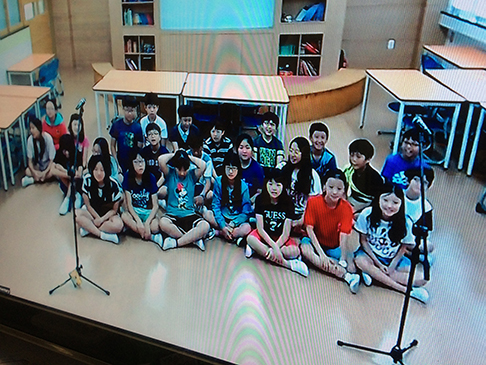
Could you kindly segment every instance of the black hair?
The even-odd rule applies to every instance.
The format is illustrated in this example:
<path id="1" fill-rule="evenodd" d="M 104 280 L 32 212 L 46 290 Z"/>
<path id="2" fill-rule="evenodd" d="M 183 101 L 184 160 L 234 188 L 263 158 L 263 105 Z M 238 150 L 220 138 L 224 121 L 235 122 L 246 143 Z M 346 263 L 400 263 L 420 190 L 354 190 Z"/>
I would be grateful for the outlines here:
<path id="1" fill-rule="evenodd" d="M 91 181 L 91 185 L 89 186 L 89 190 L 91 199 L 90 200 L 95 203 L 91 205 L 98 205 L 97 203 L 104 203 L 109 200 L 111 202 L 111 190 L 110 171 L 111 171 L 109 163 L 102 155 L 92 155 L 88 162 L 88 171 L 92 178 Z M 102 197 L 99 196 L 98 191 L 99 186 L 98 182 L 94 177 L 93 173 L 95 168 L 98 163 L 101 163 L 104 170 L 105 174 L 103 181 L 104 185 L 102 189 L 103 192 Z"/>
<path id="2" fill-rule="evenodd" d="M 261 121 L 262 119 L 262 123 L 265 121 L 272 121 L 276 126 L 278 129 L 279 123 L 279 118 L 275 113 L 271 112 L 265 112 L 262 116 Z"/>
<path id="3" fill-rule="evenodd" d="M 46 102 L 45 104 L 46 106 L 48 102 L 51 102 L 53 105 L 55 110 L 57 111 L 59 107 L 56 101 L 56 99 L 52 99 L 50 97 Z"/>
<path id="4" fill-rule="evenodd" d="M 147 127 L 146 128 L 145 133 L 148 137 L 148 133 L 153 130 L 159 131 L 158 132 L 160 135 L 161 131 L 161 130 L 159 126 L 155 123 L 148 123 Z"/>
<path id="5" fill-rule="evenodd" d="M 297 176 L 297 180 L 295 186 L 295 191 L 307 195 L 309 195 L 311 189 L 312 175 L 312 167 L 310 157 L 310 146 L 309 142 L 306 138 L 302 137 L 296 137 L 290 142 L 289 147 L 294 143 L 296 143 L 301 153 L 301 161 L 297 165 L 293 165 L 289 158 L 283 169 L 283 172 L 286 177 L 288 186 L 290 186 L 292 177 L 293 169 L 298 168 L 299 170 Z"/>
<path id="6" fill-rule="evenodd" d="M 186 151 L 182 149 L 178 149 L 175 153 L 173 157 L 168 161 L 168 164 L 174 168 L 188 170 L 191 162 L 188 155 Z"/>
<path id="7" fill-rule="evenodd" d="M 212 125 L 211 130 L 214 128 L 214 129 L 223 131 L 224 133 L 226 129 L 226 127 L 225 123 L 224 123 L 218 118 L 214 120 Z"/>
<path id="8" fill-rule="evenodd" d="M 420 131 L 416 128 L 411 128 L 409 129 L 403 133 L 402 139 L 402 143 L 405 139 L 411 139 L 414 141 L 419 142 L 420 138 Z"/>
<path id="9" fill-rule="evenodd" d="M 42 123 L 38 118 L 31 118 L 29 122 L 30 123 L 34 125 L 34 126 L 40 133 L 38 141 L 39 141 L 39 146 L 37 146 L 37 144 L 32 135 L 33 142 L 34 152 L 34 164 L 38 164 L 45 151 L 46 147 L 46 143 L 43 135 L 42 134 L 43 130 Z"/>
<path id="10" fill-rule="evenodd" d="M 346 178 L 346 176 L 342 170 L 338 169 L 332 169 L 327 171 L 322 180 L 322 184 L 323 188 L 326 185 L 327 181 L 331 178 L 337 179 L 342 181 L 344 185 L 344 191 L 345 195 L 348 189 L 348 182 Z M 323 193 L 324 192 L 324 188 L 323 189 Z"/>
<path id="11" fill-rule="evenodd" d="M 154 105 L 158 106 L 159 104 L 159 100 L 156 94 L 154 93 L 149 93 L 145 95 L 144 102 L 146 106 L 149 105 Z"/>
<path id="12" fill-rule="evenodd" d="M 127 96 L 126 96 L 122 99 L 122 103 L 123 107 L 129 107 L 136 108 L 139 104 L 139 103 L 135 97 Z"/>
<path id="13" fill-rule="evenodd" d="M 228 151 L 224 159 L 223 164 L 224 170 L 228 166 L 233 166 L 238 168 L 238 172 L 235 178 L 233 192 L 233 204 L 238 207 L 241 207 L 242 203 L 241 178 L 242 171 L 241 164 L 240 160 L 237 154 L 232 151 Z M 225 171 L 224 171 L 221 178 L 222 186 L 222 197 L 221 202 L 222 206 L 228 205 L 230 198 L 228 189 L 229 185 L 229 181 Z"/>
<path id="14" fill-rule="evenodd" d="M 373 157 L 374 153 L 374 148 L 370 141 L 367 139 L 361 138 L 363 139 L 356 139 L 349 144 L 348 149 L 350 154 L 352 153 L 356 153 L 356 152 L 361 154 L 364 155 L 366 160 L 370 160 Z"/>
<path id="15" fill-rule="evenodd" d="M 76 154 L 76 150 L 74 138 L 71 134 L 65 134 L 60 137 L 59 142 L 59 147 L 58 152 L 59 150 L 62 154 L 65 150 L 69 153 L 69 157 L 67 157 L 69 165 L 70 167 L 74 166 L 74 163 Z M 78 165 L 83 162 L 78 160 L 77 163 Z"/>
<path id="16" fill-rule="evenodd" d="M 145 158 L 142 156 L 139 149 L 135 148 L 130 151 L 129 156 L 128 177 L 127 175 L 128 180 L 131 184 L 138 185 L 135 180 L 136 176 L 136 174 L 134 168 L 133 161 L 138 157 L 136 156 L 141 156 L 144 160 L 146 162 Z M 142 185 L 145 186 L 149 186 L 150 184 L 150 176 L 151 174 L 146 165 L 143 173 L 142 176 Z"/>
<path id="17" fill-rule="evenodd" d="M 247 140 L 252 150 L 253 150 L 254 146 L 253 140 L 251 136 L 249 134 L 243 133 L 237 136 L 236 142 L 234 146 L 235 150 L 237 151 L 242 141 Z"/>
<path id="18" fill-rule="evenodd" d="M 194 115 L 193 108 L 191 105 L 180 105 L 177 111 L 180 118 L 187 117 L 191 117 L 192 119 Z"/>
<path id="19" fill-rule="evenodd" d="M 395 244 L 400 244 L 401 240 L 407 235 L 404 192 L 399 186 L 386 182 L 383 186 L 380 194 L 375 197 L 371 205 L 372 209 L 370 214 L 367 218 L 369 224 L 371 228 L 378 228 L 382 219 L 382 212 L 380 206 L 380 202 L 381 196 L 386 195 L 395 194 L 401 201 L 401 205 L 399 211 L 394 215 L 390 219 L 391 226 L 388 235 L 389 239 Z"/>
<path id="20" fill-rule="evenodd" d="M 426 166 L 424 166 L 424 176 L 428 182 L 428 186 L 429 188 L 432 184 L 434 180 L 435 176 L 434 170 L 430 167 Z M 419 168 L 412 168 L 414 169 L 409 169 L 405 171 L 405 175 L 407 178 L 409 182 L 415 177 L 420 177 L 421 172 Z"/>
<path id="21" fill-rule="evenodd" d="M 278 198 L 278 202 L 284 206 L 292 206 L 292 201 L 288 195 L 287 190 L 287 180 L 284 175 L 282 170 L 275 168 L 268 168 L 265 173 L 264 188 L 262 189 L 261 198 L 260 198 L 263 205 L 271 204 L 271 199 L 267 189 L 267 185 L 269 181 L 274 180 L 278 183 L 281 183 L 283 186 L 282 193 Z"/>
<path id="22" fill-rule="evenodd" d="M 316 122 L 312 123 L 309 129 L 309 137 L 312 137 L 313 133 L 317 131 L 325 132 L 328 140 L 329 138 L 329 129 L 325 123 L 321 122 Z"/>
<path id="23" fill-rule="evenodd" d="M 74 120 L 78 120 L 79 122 L 80 128 L 77 139 L 78 139 L 79 144 L 83 142 L 85 138 L 84 126 L 84 122 L 82 118 L 79 114 L 75 113 L 71 114 L 69 123 L 68 128 L 69 133 L 74 137 L 74 133 L 72 128 L 72 124 Z"/>
<path id="24" fill-rule="evenodd" d="M 193 150 L 197 150 L 203 146 L 203 139 L 201 136 L 197 135 L 193 135 L 188 138 L 188 144 L 189 148 Z"/>
<path id="25" fill-rule="evenodd" d="M 99 145 L 101 151 L 101 155 L 105 162 L 109 167 L 110 165 L 110 175 L 111 173 L 111 160 L 108 142 L 107 141 L 104 137 L 99 137 L 94 140 L 93 145 Z"/>

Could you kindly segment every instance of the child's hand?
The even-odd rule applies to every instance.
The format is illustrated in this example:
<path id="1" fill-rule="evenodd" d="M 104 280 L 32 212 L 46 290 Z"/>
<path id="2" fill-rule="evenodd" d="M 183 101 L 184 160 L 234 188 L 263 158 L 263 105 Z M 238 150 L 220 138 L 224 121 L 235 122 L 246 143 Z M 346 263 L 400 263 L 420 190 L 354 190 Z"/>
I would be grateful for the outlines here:
<path id="1" fill-rule="evenodd" d="M 103 222 L 101 218 L 102 217 L 97 217 L 99 218 L 95 218 L 93 221 L 94 225 L 99 228 Z"/>
<path id="2" fill-rule="evenodd" d="M 199 195 L 194 197 L 194 204 L 197 206 L 202 206 L 204 202 L 204 198 L 201 196 Z"/>
<path id="3" fill-rule="evenodd" d="M 231 227 L 227 226 L 225 226 L 221 231 L 222 234 L 225 239 L 230 241 L 233 240 L 232 233 L 233 229 Z"/>

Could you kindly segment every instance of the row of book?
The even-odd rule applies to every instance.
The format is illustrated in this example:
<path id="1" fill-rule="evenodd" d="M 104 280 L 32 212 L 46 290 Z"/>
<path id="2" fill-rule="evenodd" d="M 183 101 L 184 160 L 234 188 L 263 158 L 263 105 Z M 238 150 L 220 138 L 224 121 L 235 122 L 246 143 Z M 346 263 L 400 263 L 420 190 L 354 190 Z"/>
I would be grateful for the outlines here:
<path id="1" fill-rule="evenodd" d="M 123 17 L 124 23 L 125 26 L 140 25 L 154 25 L 153 17 L 153 13 L 144 12 L 146 13 L 138 12 L 134 12 L 129 8 L 124 11 Z"/>
<path id="2" fill-rule="evenodd" d="M 312 62 L 308 60 L 305 60 L 301 59 L 299 63 L 299 75 L 308 76 L 318 76 L 319 74 L 318 70 L 316 68 Z"/>

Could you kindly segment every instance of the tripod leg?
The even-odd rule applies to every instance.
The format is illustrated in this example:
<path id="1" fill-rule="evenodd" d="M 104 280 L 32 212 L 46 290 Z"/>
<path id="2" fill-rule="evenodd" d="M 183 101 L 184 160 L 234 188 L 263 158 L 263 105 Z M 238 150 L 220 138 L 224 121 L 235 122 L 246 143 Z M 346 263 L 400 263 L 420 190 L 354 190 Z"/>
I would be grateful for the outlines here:
<path id="1" fill-rule="evenodd" d="M 81 277 L 97 288 L 102 291 L 107 295 L 109 296 L 110 294 L 111 293 L 107 290 L 106 290 L 97 284 L 92 281 L 88 278 L 82 274 L 80 274 L 80 278 Z"/>
<path id="2" fill-rule="evenodd" d="M 343 347 L 343 346 L 346 347 L 354 348 L 360 350 L 376 353 L 386 355 L 390 355 L 390 352 L 388 352 L 372 348 L 364 346 L 348 343 L 338 340 L 337 343 L 337 345 Z"/>
<path id="3" fill-rule="evenodd" d="M 70 277 L 67 279 L 62 283 L 57 286 L 51 290 L 49 292 L 50 295 L 56 290 L 64 285 L 68 282 L 72 280 L 71 279 Z"/>

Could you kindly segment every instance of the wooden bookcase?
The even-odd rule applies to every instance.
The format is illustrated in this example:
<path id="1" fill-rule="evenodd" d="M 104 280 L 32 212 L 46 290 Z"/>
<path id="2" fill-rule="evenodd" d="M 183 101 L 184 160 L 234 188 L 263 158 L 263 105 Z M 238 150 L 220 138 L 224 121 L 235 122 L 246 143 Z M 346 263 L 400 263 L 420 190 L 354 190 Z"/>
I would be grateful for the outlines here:
<path id="1" fill-rule="evenodd" d="M 125 68 L 135 70 L 156 71 L 155 59 L 156 55 L 155 40 L 155 35 L 126 35 L 123 37 L 124 41 L 124 46 Z"/>
<path id="2" fill-rule="evenodd" d="M 154 1 L 125 1 L 121 0 L 122 8 L 122 22 L 123 26 L 152 26 L 155 24 L 154 17 Z"/>
<path id="3" fill-rule="evenodd" d="M 291 33 L 293 34 L 280 34 L 279 43 L 278 60 L 277 73 L 282 76 L 319 76 L 322 56 L 323 37 L 323 33 L 299 34 Z"/>

